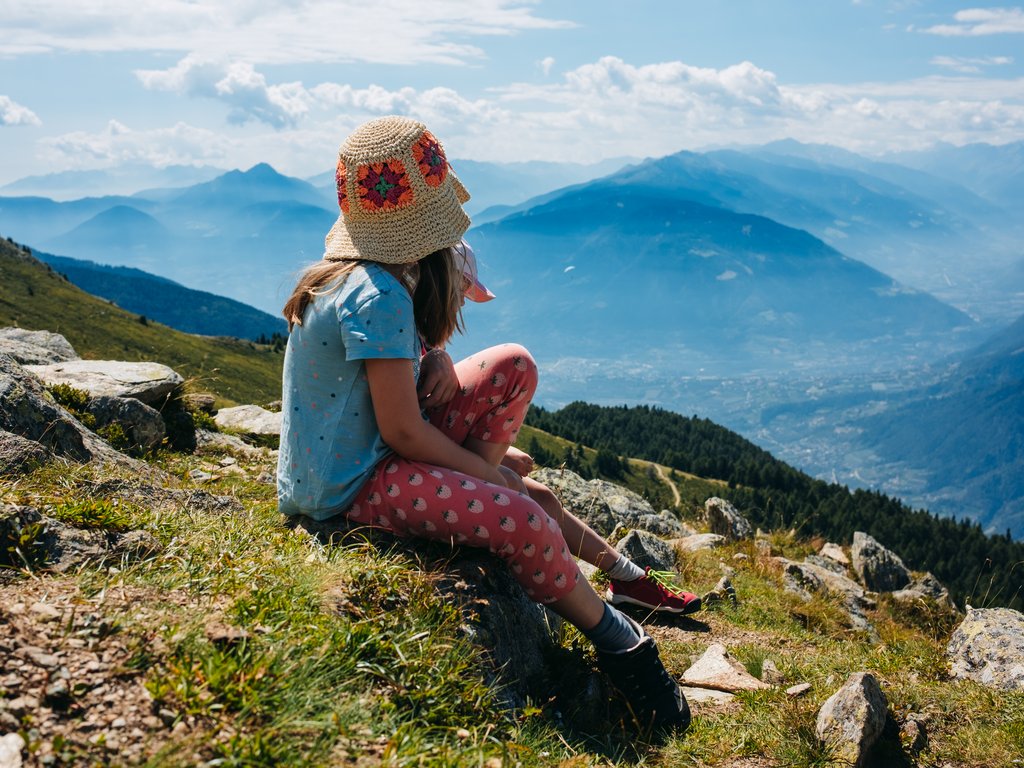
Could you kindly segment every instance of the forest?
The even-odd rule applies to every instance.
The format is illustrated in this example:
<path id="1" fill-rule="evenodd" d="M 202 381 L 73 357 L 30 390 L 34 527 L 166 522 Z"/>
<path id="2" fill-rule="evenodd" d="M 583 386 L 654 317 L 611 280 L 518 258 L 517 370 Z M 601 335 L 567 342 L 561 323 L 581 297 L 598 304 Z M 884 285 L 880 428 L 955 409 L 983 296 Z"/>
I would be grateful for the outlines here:
<path id="1" fill-rule="evenodd" d="M 1009 534 L 986 534 L 975 521 L 933 515 L 926 510 L 914 509 L 880 492 L 850 488 L 816 479 L 788 465 L 737 434 L 707 419 L 685 416 L 652 406 L 598 406 L 576 401 L 555 412 L 532 406 L 526 422 L 531 426 L 598 451 L 594 460 L 584 464 L 579 451 L 571 450 L 561 457 L 546 451 L 534 457 L 538 464 L 565 465 L 587 476 L 602 476 L 614 480 L 625 456 L 645 459 L 683 472 L 726 482 L 718 494 L 732 502 L 757 526 L 767 530 L 792 530 L 804 537 L 818 536 L 848 546 L 855 531 L 864 531 L 898 554 L 911 570 L 932 572 L 948 589 L 959 606 L 989 607 L 1004 606 L 1024 610 L 1024 542 L 1014 541 Z"/>

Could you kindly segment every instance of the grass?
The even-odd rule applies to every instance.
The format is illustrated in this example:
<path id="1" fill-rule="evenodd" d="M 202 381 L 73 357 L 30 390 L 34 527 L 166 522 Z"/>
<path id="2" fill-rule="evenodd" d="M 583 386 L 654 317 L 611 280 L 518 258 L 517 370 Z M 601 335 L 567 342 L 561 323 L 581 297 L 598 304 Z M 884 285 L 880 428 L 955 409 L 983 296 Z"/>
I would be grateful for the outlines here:
<path id="1" fill-rule="evenodd" d="M 30 330 L 41 329 L 61 333 L 82 358 L 130 361 L 160 361 L 191 382 L 192 391 L 213 391 L 219 396 L 220 406 L 248 403 L 266 403 L 280 399 L 281 374 L 284 356 L 269 346 L 228 338 L 199 336 L 180 332 L 154 322 L 140 323 L 138 316 L 80 290 L 46 265 L 25 259 L 18 246 L 0 238 L 0 265 L 4 278 L 0 283 L 0 327 L 15 326 Z"/>

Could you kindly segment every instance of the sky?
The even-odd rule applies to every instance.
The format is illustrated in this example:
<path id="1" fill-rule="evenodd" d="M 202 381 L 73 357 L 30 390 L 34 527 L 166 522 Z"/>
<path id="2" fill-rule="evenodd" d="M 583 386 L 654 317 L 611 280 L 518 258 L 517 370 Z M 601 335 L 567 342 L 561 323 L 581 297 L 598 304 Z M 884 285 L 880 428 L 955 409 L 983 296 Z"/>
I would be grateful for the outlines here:
<path id="1" fill-rule="evenodd" d="M 831 144 L 869 155 L 925 148 L 939 142 L 1001 144 L 1024 139 L 1024 7 L 920 0 L 382 0 L 374 2 L 308 0 L 0 0 L 0 185 L 30 175 L 143 163 L 161 167 L 178 164 L 244 169 L 265 161 L 286 174 L 305 177 L 333 169 L 338 144 L 355 126 L 378 115 L 407 114 L 422 120 L 443 141 L 449 157 L 501 162 L 536 160 L 591 162 L 614 157 L 639 158 L 733 144 L 758 144 L 784 138 Z"/>

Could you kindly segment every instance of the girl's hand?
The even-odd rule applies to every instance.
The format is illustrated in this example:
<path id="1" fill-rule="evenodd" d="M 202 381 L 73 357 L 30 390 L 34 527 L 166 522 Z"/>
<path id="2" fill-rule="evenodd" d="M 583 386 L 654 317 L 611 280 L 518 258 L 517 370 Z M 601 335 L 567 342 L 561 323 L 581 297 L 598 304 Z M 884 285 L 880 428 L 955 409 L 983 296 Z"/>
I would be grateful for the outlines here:
<path id="1" fill-rule="evenodd" d="M 452 359 L 444 349 L 436 348 L 427 352 L 421 359 L 419 381 L 417 387 L 417 396 L 421 408 L 429 408 L 445 404 L 451 400 L 459 390 L 460 385 Z"/>
<path id="2" fill-rule="evenodd" d="M 510 445 L 507 451 L 501 462 L 502 465 L 514 471 L 521 477 L 525 477 L 534 469 L 534 462 L 532 456 Z"/>

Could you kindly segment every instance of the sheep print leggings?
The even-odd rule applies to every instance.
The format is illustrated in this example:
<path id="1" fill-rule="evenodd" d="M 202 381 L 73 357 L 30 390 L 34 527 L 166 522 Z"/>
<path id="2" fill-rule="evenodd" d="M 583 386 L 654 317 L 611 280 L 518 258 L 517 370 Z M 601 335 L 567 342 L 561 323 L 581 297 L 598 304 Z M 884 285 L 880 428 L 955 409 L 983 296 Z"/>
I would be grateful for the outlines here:
<path id="1" fill-rule="evenodd" d="M 581 574 L 556 521 L 526 495 L 450 469 L 404 459 L 394 454 L 380 461 L 346 513 L 351 521 L 385 529 L 399 536 L 413 536 L 485 548 L 504 559 L 531 599 L 548 604 L 564 597 L 576 586 Z M 516 438 L 537 385 L 537 366 L 527 350 L 519 345 L 505 344 L 481 351 L 455 365 L 461 389 L 449 403 L 428 411 L 431 423 L 460 445 L 471 435 L 485 442 L 511 444 Z"/>

